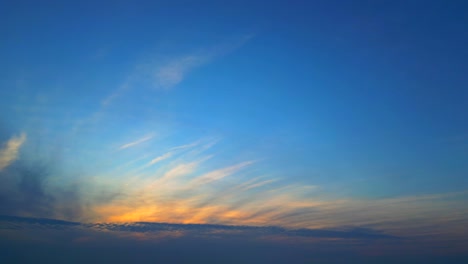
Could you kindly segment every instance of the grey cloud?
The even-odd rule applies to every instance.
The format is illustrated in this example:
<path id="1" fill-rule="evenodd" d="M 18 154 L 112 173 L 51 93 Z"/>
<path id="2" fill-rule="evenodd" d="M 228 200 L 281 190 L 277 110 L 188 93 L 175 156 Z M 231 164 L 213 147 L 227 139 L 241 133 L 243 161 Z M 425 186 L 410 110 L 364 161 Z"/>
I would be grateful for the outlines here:
<path id="1" fill-rule="evenodd" d="M 292 230 L 279 227 L 228 226 L 222 225 L 149 223 L 145 222 L 133 223 L 83 223 L 41 218 L 30 218 L 11 216 L 0 216 L 0 255 L 5 263 L 182 263 L 463 263 L 467 261 L 463 244 L 445 240 L 441 241 L 427 240 L 419 238 L 397 238 L 366 227 L 345 227 L 333 229 L 300 229 Z M 436 257 L 448 247 L 453 248 L 459 246 L 459 250 L 441 258 Z M 157 236 L 164 233 L 181 234 L 181 236 Z"/>
<path id="2" fill-rule="evenodd" d="M 74 185 L 62 186 L 58 188 L 51 187 L 50 182 L 54 173 L 54 168 L 53 164 L 45 162 L 25 161 L 20 160 L 6 169 L 0 172 L 0 177 L 2 180 L 2 185 L 0 188 L 0 214 L 7 215 L 18 215 L 42 217 L 58 217 L 68 219 L 78 218 L 82 213 L 82 209 L 81 200 L 79 192 L 79 186 Z"/>
<path id="3" fill-rule="evenodd" d="M 189 235 L 208 234 L 216 234 L 220 232 L 226 232 L 229 234 L 236 234 L 236 236 L 261 237 L 265 235 L 273 235 L 290 237 L 292 236 L 318 238 L 366 239 L 397 239 L 397 237 L 386 234 L 370 228 L 358 227 L 351 227 L 332 229 L 289 229 L 281 227 L 271 226 L 243 226 L 225 225 L 203 224 L 184 224 L 162 223 L 143 222 L 125 223 L 83 223 L 41 218 L 30 218 L 11 216 L 0 216 L 0 224 L 3 229 L 14 227 L 30 228 L 45 227 L 57 229 L 69 227 L 81 227 L 88 228 L 92 230 L 103 231 L 146 233 L 155 233 L 164 231 L 175 232 L 182 231 Z"/>

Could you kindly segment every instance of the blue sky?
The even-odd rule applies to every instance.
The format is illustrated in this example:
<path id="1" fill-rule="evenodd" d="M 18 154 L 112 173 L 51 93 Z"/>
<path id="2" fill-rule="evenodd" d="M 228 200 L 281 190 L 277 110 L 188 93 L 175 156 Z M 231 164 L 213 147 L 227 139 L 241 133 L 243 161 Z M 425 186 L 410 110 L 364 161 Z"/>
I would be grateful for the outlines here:
<path id="1" fill-rule="evenodd" d="M 3 197 L 10 197 L 2 214 L 42 217 L 49 216 L 74 221 L 164 221 L 178 223 L 197 223 L 275 225 L 305 228 L 372 225 L 396 235 L 412 230 L 414 234 L 437 232 L 452 235 L 467 222 L 468 125 L 466 104 L 468 97 L 467 4 L 463 1 L 274 1 L 171 1 L 167 4 L 156 1 L 97 3 L 84 1 L 40 4 L 30 0 L 0 3 L 0 168 L 5 184 L 0 190 Z M 24 192 L 20 170 L 23 166 L 37 168 L 39 163 L 49 176 Z M 66 210 L 72 201 L 64 198 L 71 189 L 79 201 L 78 210 Z M 445 229 L 419 230 L 415 223 L 431 226 L 439 221 L 446 223 Z M 24 208 L 12 205 L 29 200 L 45 202 L 41 206 Z"/>

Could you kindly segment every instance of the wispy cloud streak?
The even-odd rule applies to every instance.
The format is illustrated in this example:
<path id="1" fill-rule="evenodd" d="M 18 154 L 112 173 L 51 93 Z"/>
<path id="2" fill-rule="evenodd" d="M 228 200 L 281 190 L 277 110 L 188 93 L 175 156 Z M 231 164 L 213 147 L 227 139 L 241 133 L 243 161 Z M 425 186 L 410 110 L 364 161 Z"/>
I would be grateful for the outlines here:
<path id="1" fill-rule="evenodd" d="M 23 133 L 19 136 L 16 136 L 11 138 L 0 151 L 0 171 L 6 168 L 7 167 L 18 158 L 19 148 L 23 145 L 26 140 L 26 135 L 27 134 Z"/>
<path id="2" fill-rule="evenodd" d="M 119 150 L 122 150 L 136 146 L 142 143 L 146 142 L 150 140 L 155 136 L 153 135 L 147 135 L 135 141 L 128 143 L 125 144 L 119 147 Z"/>
<path id="3" fill-rule="evenodd" d="M 186 75 L 193 69 L 207 62 L 209 58 L 208 56 L 203 56 L 190 55 L 178 58 L 169 61 L 168 63 L 156 68 L 153 78 L 154 78 L 154 86 L 157 88 L 168 89 L 173 87 L 182 82 Z"/>
<path id="4" fill-rule="evenodd" d="M 151 160 L 148 165 L 153 165 L 159 162 L 167 159 L 171 157 L 174 154 L 171 152 L 167 152 L 169 153 L 166 153 Z"/>
<path id="5" fill-rule="evenodd" d="M 195 185 L 201 184 L 205 184 L 214 181 L 219 180 L 234 173 L 243 168 L 244 168 L 253 163 L 253 161 L 246 161 L 229 167 L 213 171 L 201 176 L 197 178 L 194 182 Z"/>

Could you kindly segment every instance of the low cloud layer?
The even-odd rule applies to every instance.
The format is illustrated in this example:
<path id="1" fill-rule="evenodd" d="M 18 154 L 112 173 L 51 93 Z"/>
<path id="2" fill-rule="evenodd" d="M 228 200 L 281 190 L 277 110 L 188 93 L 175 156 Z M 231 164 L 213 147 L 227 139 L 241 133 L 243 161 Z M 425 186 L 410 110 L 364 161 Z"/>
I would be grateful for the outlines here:
<path id="1" fill-rule="evenodd" d="M 262 238 L 266 236 L 291 237 L 326 238 L 347 239 L 401 239 L 370 228 L 356 227 L 346 227 L 331 229 L 288 229 L 281 227 L 270 226 L 266 227 L 258 226 L 235 226 L 223 225 L 201 224 L 182 224 L 160 223 L 141 222 L 127 223 L 84 223 L 42 218 L 31 218 L 0 215 L 0 226 L 2 230 L 15 230 L 52 229 L 61 229 L 59 230 L 78 228 L 83 228 L 98 231 L 141 233 L 150 235 L 162 232 L 184 233 L 184 235 L 191 236 L 197 235 L 214 236 L 221 234 L 240 237 L 258 238 Z"/>
<path id="2" fill-rule="evenodd" d="M 424 238 L 395 237 L 367 227 L 345 227 L 338 229 L 287 229 L 280 227 L 267 227 L 152 223 L 84 223 L 47 219 L 0 216 L 0 252 L 2 259 L 10 263 L 46 262 L 51 263 L 82 263 L 107 262 L 129 263 L 133 262 L 144 263 L 281 263 L 460 263 L 467 260 L 452 241 L 434 243 Z M 448 253 L 450 257 L 438 258 L 437 255 Z M 427 250 L 431 250 L 434 255 L 427 256 Z M 448 243 L 451 251 L 447 252 Z"/>

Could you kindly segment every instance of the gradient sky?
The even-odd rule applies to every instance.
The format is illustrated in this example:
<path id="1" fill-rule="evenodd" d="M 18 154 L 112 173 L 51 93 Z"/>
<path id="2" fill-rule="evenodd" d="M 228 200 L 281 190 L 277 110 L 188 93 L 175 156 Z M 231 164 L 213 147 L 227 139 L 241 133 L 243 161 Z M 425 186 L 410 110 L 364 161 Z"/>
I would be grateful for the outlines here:
<path id="1" fill-rule="evenodd" d="M 155 222 L 271 226 L 298 228 L 371 227 L 391 235 L 420 237 L 437 235 L 440 241 L 457 241 L 465 254 L 468 216 L 468 3 L 464 1 L 413 1 L 111 1 L 52 1 L 46 4 L 35 1 L 5 1 L 0 4 L 0 179 L 1 216 L 43 217 L 86 222 Z"/>

